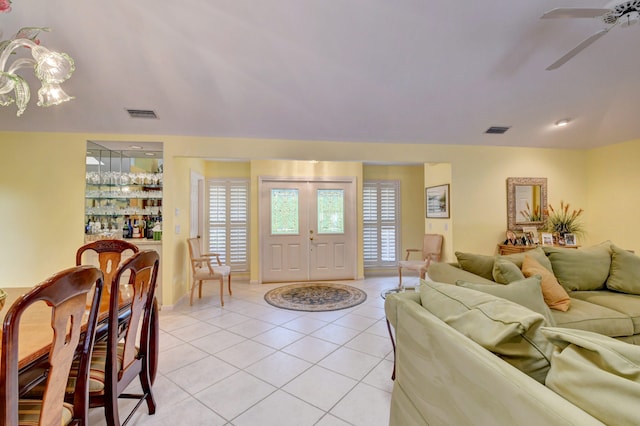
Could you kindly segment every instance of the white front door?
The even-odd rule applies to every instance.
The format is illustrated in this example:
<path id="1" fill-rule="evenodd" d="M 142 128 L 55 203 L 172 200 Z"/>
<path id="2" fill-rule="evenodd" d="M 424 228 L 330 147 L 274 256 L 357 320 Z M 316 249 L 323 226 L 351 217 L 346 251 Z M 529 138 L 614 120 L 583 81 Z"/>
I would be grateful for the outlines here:
<path id="1" fill-rule="evenodd" d="M 354 279 L 356 272 L 356 219 L 355 180 L 286 180 L 260 179 L 260 205 L 261 282 L 283 282 L 319 280 Z"/>

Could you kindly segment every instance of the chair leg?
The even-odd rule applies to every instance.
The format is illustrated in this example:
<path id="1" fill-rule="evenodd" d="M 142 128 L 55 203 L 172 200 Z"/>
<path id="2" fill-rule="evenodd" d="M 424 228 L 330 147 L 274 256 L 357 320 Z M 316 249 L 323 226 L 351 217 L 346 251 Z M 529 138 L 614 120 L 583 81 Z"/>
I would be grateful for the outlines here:
<path id="1" fill-rule="evenodd" d="M 231 274 L 229 274 L 228 279 L 228 286 L 229 294 L 232 295 L 231 284 Z"/>
<path id="2" fill-rule="evenodd" d="M 113 389 L 111 392 L 105 389 L 105 394 L 104 398 L 105 406 L 104 404 L 105 416 L 107 421 L 107 425 L 112 426 L 121 425 L 119 418 L 118 405 L 118 397 Z"/>
<path id="3" fill-rule="evenodd" d="M 156 404 L 155 400 L 153 396 L 151 385 L 151 379 L 149 375 L 149 365 L 147 364 L 142 370 L 140 374 L 141 387 L 145 396 L 146 401 L 149 414 L 151 415 L 155 414 L 156 410 Z"/>
<path id="4" fill-rule="evenodd" d="M 401 288 L 402 288 L 402 267 L 398 267 L 399 282 L 398 287 Z"/>
<path id="5" fill-rule="evenodd" d="M 195 288 L 197 284 L 196 280 L 193 280 L 190 293 L 190 305 L 193 305 L 193 295 Z"/>
<path id="6" fill-rule="evenodd" d="M 220 288 L 220 296 L 221 306 L 224 306 L 224 296 L 223 292 L 224 288 L 224 278 L 222 275 L 219 280 Z"/>
<path id="7" fill-rule="evenodd" d="M 202 297 L 202 286 L 203 282 L 201 279 L 199 282 L 199 292 L 198 296 L 200 300 Z"/>

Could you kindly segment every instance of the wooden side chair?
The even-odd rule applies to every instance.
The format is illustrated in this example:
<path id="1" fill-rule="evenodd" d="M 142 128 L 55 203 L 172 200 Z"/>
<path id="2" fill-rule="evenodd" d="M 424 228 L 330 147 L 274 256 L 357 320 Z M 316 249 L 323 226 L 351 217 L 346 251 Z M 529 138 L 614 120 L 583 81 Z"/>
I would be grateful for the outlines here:
<path id="1" fill-rule="evenodd" d="M 418 272 L 421 279 L 425 278 L 429 266 L 432 261 L 439 262 L 441 257 L 443 242 L 443 236 L 439 234 L 425 234 L 423 240 L 423 245 L 422 249 L 406 249 L 406 253 L 405 260 L 400 261 L 398 265 L 399 283 L 399 288 L 402 288 L 402 270 L 405 269 Z M 421 260 L 409 260 L 410 254 L 416 252 L 421 253 Z"/>
<path id="2" fill-rule="evenodd" d="M 219 281 L 220 289 L 220 296 L 221 306 L 224 306 L 224 298 L 223 294 L 224 288 L 224 279 L 228 276 L 228 290 L 230 295 L 232 295 L 231 284 L 231 266 L 223 265 L 220 260 L 219 254 L 215 253 L 202 253 L 200 247 L 200 238 L 189 238 L 188 244 L 192 273 L 192 283 L 190 293 L 190 304 L 193 305 L 193 294 L 197 283 L 199 290 L 199 298 L 202 298 L 202 285 L 203 281 L 211 280 L 215 280 Z M 216 263 L 214 264 L 214 258 Z"/>
<path id="3" fill-rule="evenodd" d="M 113 277 L 122 261 L 122 257 L 123 253 L 129 250 L 134 254 L 140 251 L 137 246 L 124 240 L 106 239 L 104 240 L 99 240 L 85 244 L 78 249 L 76 253 L 76 265 L 83 265 L 83 256 L 87 252 L 93 251 L 97 253 L 100 270 L 104 273 L 104 281 L 108 287 L 111 284 Z"/>
<path id="4" fill-rule="evenodd" d="M 86 425 L 88 416 L 88 386 L 89 364 L 92 353 L 100 300 L 103 284 L 102 273 L 97 268 L 89 266 L 79 266 L 62 271 L 46 280 L 15 301 L 6 314 L 3 324 L 1 365 L 0 370 L 0 425 Z M 18 347 L 20 319 L 27 308 L 39 301 L 43 301 L 52 309 L 51 326 L 53 330 L 53 339 L 47 362 L 48 372 L 45 377 L 41 399 L 19 399 Z M 72 404 L 65 403 L 65 390 L 73 360 L 77 357 L 79 368 L 78 379 L 74 383 Z M 86 330 L 82 331 L 83 316 L 88 307 Z M 94 289 L 93 296 L 89 293 Z"/>
<path id="5" fill-rule="evenodd" d="M 159 264 L 159 254 L 152 250 L 144 250 L 137 253 L 122 263 L 111 282 L 109 305 L 108 333 L 106 341 L 96 342 L 91 363 L 91 370 L 89 394 L 89 407 L 104 407 L 107 424 L 119 426 L 127 423 L 141 404 L 146 401 L 149 414 L 155 414 L 156 405 L 152 392 L 153 377 L 157 354 L 156 342 L 153 336 L 154 312 L 158 309 L 155 297 Z M 138 399 L 137 403 L 125 420 L 121 424 L 118 406 L 118 398 Z M 129 394 L 123 392 L 136 377 L 140 380 L 143 394 Z M 131 303 L 124 313 L 119 307 L 122 289 L 131 292 Z M 122 323 L 122 317 L 127 319 Z"/>

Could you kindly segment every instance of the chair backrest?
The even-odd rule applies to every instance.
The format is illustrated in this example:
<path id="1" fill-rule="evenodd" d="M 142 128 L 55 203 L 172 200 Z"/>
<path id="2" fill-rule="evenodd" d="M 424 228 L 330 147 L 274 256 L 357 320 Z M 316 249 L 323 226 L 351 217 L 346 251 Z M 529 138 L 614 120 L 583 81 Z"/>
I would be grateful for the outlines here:
<path id="1" fill-rule="evenodd" d="M 202 254 L 200 246 L 200 239 L 196 237 L 197 238 L 188 238 L 188 246 L 191 265 L 192 273 L 195 274 L 197 269 L 203 265 L 202 258 Z"/>
<path id="2" fill-rule="evenodd" d="M 110 310 L 107 342 L 106 387 L 106 394 L 120 394 L 122 390 L 119 386 L 121 379 L 125 384 L 130 382 L 148 362 L 151 327 L 151 319 L 154 303 L 159 263 L 159 254 L 153 250 L 145 250 L 137 253 L 122 263 L 112 281 L 110 295 Z M 119 311 L 122 288 L 123 277 L 128 276 L 126 291 L 130 292 L 131 302 L 127 309 L 128 317 L 124 325 L 118 323 L 123 313 Z M 116 362 L 112 362 L 118 354 L 118 344 L 121 340 L 125 343 L 122 355 L 122 362 L 118 370 Z M 126 374 L 129 369 L 137 371 L 136 373 Z M 144 363 L 142 368 L 139 363 Z"/>
<path id="3" fill-rule="evenodd" d="M 103 273 L 93 266 L 77 266 L 60 272 L 41 283 L 17 299 L 6 313 L 3 324 L 1 365 L 0 370 L 0 399 L 1 413 L 0 424 L 9 425 L 18 425 L 18 363 L 19 327 L 21 318 L 26 309 L 37 302 L 43 301 L 52 309 L 51 322 L 53 338 L 48 358 L 49 369 L 42 398 L 43 403 L 40 418 L 40 425 L 60 425 L 62 421 L 62 411 L 68 377 L 74 357 L 80 352 L 80 367 L 74 395 L 74 417 L 79 418 L 88 418 L 88 374 L 96 327 L 100 299 L 103 287 Z M 88 313 L 85 334 L 81 329 L 87 305 L 91 306 Z M 86 300 L 95 288 L 89 305 Z"/>
<path id="4" fill-rule="evenodd" d="M 423 261 L 430 257 L 432 261 L 440 261 L 442 252 L 443 240 L 443 235 L 439 234 L 425 234 L 423 240 L 423 251 L 422 255 Z"/>
<path id="5" fill-rule="evenodd" d="M 105 239 L 87 243 L 78 249 L 76 255 L 76 265 L 83 265 L 83 254 L 88 251 L 92 251 L 96 252 L 98 256 L 99 266 L 104 275 L 104 282 L 109 286 L 121 262 L 123 253 L 127 250 L 131 250 L 133 254 L 137 253 L 141 250 L 135 245 L 123 240 L 115 240 Z"/>

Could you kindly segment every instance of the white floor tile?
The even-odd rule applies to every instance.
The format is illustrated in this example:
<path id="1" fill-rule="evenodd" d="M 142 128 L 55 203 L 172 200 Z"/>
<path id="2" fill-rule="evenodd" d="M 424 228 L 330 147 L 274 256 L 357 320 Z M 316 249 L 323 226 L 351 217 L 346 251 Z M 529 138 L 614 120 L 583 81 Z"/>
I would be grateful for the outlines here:
<path id="1" fill-rule="evenodd" d="M 383 358 L 393 349 L 389 337 L 383 337 L 367 333 L 362 333 L 345 344 L 345 347 L 363 352 L 367 354 Z"/>
<path id="2" fill-rule="evenodd" d="M 311 336 L 326 340 L 336 344 L 341 345 L 346 343 L 358 335 L 360 332 L 356 330 L 349 328 L 336 325 L 332 323 L 327 325 L 312 333 Z"/>
<path id="3" fill-rule="evenodd" d="M 286 391 L 326 411 L 332 407 L 357 384 L 357 381 L 334 372 L 315 365 L 282 388 Z"/>
<path id="4" fill-rule="evenodd" d="M 158 370 L 161 374 L 166 374 L 177 369 L 203 358 L 207 356 L 206 352 L 202 351 L 187 343 L 177 346 L 166 351 L 159 351 Z"/>
<path id="5" fill-rule="evenodd" d="M 313 364 L 288 354 L 278 351 L 257 362 L 244 370 L 279 388 L 312 366 Z"/>
<path id="6" fill-rule="evenodd" d="M 210 354 L 216 354 L 216 353 L 231 347 L 246 340 L 243 337 L 225 330 L 220 331 L 199 339 L 190 342 L 192 346 L 196 347 Z"/>
<path id="7" fill-rule="evenodd" d="M 304 317 L 299 317 L 293 320 L 283 324 L 284 327 L 296 331 L 306 334 L 309 334 L 317 330 L 327 324 L 327 322 L 315 319 L 310 317 L 302 316 Z"/>
<path id="8" fill-rule="evenodd" d="M 298 357 L 312 363 L 316 363 L 339 347 L 338 345 L 313 337 L 307 336 L 282 349 L 282 351 Z"/>
<path id="9" fill-rule="evenodd" d="M 191 394 L 196 393 L 239 371 L 239 369 L 211 355 L 169 373 L 166 377 L 180 387 Z"/>
<path id="10" fill-rule="evenodd" d="M 281 327 L 276 327 L 261 334 L 251 339 L 276 349 L 280 349 L 304 337 L 305 335 L 301 333 Z"/>
<path id="11" fill-rule="evenodd" d="M 244 337 L 249 338 L 256 336 L 275 327 L 273 324 L 265 322 L 255 319 L 250 319 L 232 327 L 228 328 L 228 331 L 238 334 Z"/>
<path id="12" fill-rule="evenodd" d="M 258 361 L 266 357 L 275 351 L 274 349 L 256 342 L 249 340 L 247 340 L 230 348 L 216 354 L 217 357 L 239 368 L 245 368 Z"/>
<path id="13" fill-rule="evenodd" d="M 389 423 L 389 407 L 391 396 L 389 393 L 375 388 L 365 384 L 359 384 L 331 410 L 331 414 L 356 426 L 387 426 Z"/>
<path id="14" fill-rule="evenodd" d="M 312 426 L 324 415 L 323 411 L 293 396 L 281 391 L 277 391 L 252 407 L 237 418 L 233 420 L 233 425 L 238 426 Z"/>
<path id="15" fill-rule="evenodd" d="M 324 367 L 357 380 L 361 380 L 365 376 L 380 362 L 380 358 L 375 357 L 349 348 L 341 347 L 318 363 L 320 365 Z"/>

